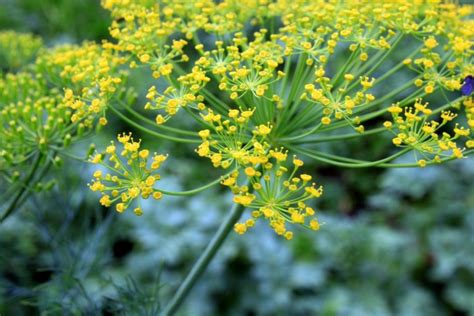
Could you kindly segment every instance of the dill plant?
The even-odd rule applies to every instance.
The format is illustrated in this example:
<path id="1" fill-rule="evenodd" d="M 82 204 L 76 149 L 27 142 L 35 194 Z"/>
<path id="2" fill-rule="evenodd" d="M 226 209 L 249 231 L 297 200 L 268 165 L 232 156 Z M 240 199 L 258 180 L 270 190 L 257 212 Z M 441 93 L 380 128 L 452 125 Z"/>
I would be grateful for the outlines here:
<path id="1" fill-rule="evenodd" d="M 133 128 L 170 142 L 195 145 L 197 156 L 208 159 L 212 167 L 222 169 L 222 177 L 190 191 L 171 192 L 160 189 L 158 169 L 169 157 L 162 153 L 152 153 L 125 131 L 119 131 L 118 141 L 123 148 L 118 152 L 114 142 L 108 147 L 91 155 L 89 161 L 102 166 L 95 173 L 90 188 L 101 193 L 100 204 L 122 212 L 131 207 L 138 216 L 148 211 L 141 208 L 140 201 L 152 197 L 158 200 L 164 195 L 191 196 L 219 183 L 232 190 L 234 206 L 163 312 L 167 316 L 175 312 L 232 229 L 242 235 L 259 220 L 267 221 L 276 234 L 291 240 L 294 227 L 299 225 L 316 231 L 321 228 L 312 202 L 323 194 L 323 186 L 312 179 L 318 174 L 298 173 L 306 160 L 348 168 L 394 168 L 425 167 L 472 155 L 474 122 L 472 45 L 474 32 L 473 7 L 438 1 L 286 1 L 200 1 L 102 0 L 114 19 L 110 28 L 111 42 L 44 49 L 27 72 L 5 75 L 0 83 L 6 88 L 1 96 L 0 169 L 7 180 L 20 187 L 3 217 L 7 217 L 27 192 L 29 183 L 41 179 L 40 167 L 59 161 L 61 154 L 68 155 L 68 144 L 108 125 L 107 116 L 115 115 Z M 342 143 L 368 137 L 378 137 L 394 146 L 377 157 L 349 157 L 328 152 L 325 144 Z M 130 105 L 126 84 L 128 73 L 139 67 L 148 69 L 156 84 L 145 91 L 144 114 Z M 184 129 L 176 124 L 183 115 L 195 121 Z M 20 165 L 33 162 L 29 173 L 20 173 Z M 411 162 L 397 163 L 396 158 L 413 157 Z M 252 210 L 239 222 L 246 209 Z"/>

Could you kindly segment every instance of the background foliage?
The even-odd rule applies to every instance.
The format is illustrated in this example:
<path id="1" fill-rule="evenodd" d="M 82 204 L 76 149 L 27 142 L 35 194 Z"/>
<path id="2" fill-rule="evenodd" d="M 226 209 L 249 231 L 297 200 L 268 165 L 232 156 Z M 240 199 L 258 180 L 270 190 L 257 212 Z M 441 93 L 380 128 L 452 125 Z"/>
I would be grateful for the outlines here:
<path id="1" fill-rule="evenodd" d="M 286 242 L 264 227 L 258 227 L 242 237 L 233 234 L 197 286 L 181 311 L 181 315 L 474 315 L 474 163 L 471 158 L 434 168 L 386 170 L 379 169 L 343 170 L 319 164 L 304 165 L 326 185 L 318 216 L 325 224 L 317 234 L 301 230 L 291 242 Z M 129 213 L 122 216 L 98 207 L 94 197 L 85 186 L 92 172 L 89 166 L 68 159 L 54 191 L 38 194 L 19 212 L 0 227 L 0 315 L 155 315 L 204 247 L 229 208 L 230 196 L 219 188 L 185 199 L 166 197 L 156 210 L 138 218 Z M 40 35 L 48 47 L 58 43 L 107 38 L 109 18 L 97 1 L 33 0 L 0 0 L 0 29 L 13 29 Z M 202 173 L 198 159 L 187 157 L 183 148 L 155 141 L 155 147 L 174 156 L 174 167 L 168 165 L 166 189 L 179 190 L 208 181 L 209 175 Z M 351 151 L 379 151 L 383 143 L 355 140 L 346 148 Z M 131 81 L 143 91 L 150 85 L 137 74 Z M 110 135 L 96 135 L 94 142 L 104 144 Z M 111 122 L 119 129 L 120 122 Z"/>

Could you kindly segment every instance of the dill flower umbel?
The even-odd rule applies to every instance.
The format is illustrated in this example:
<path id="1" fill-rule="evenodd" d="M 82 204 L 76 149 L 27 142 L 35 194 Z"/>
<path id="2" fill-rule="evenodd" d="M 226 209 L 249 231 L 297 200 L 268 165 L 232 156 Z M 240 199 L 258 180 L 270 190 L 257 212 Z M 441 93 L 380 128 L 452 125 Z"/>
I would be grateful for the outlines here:
<path id="1" fill-rule="evenodd" d="M 160 131 L 156 136 L 191 143 L 197 142 L 195 129 L 200 139 L 196 154 L 208 159 L 214 167 L 235 170 L 222 183 L 237 192 L 237 203 L 247 207 L 259 199 L 259 191 L 237 190 L 239 180 L 275 179 L 283 177 L 283 161 L 273 162 L 290 152 L 305 156 L 310 159 L 343 167 L 420 167 L 468 156 L 474 145 L 472 133 L 474 129 L 472 91 L 472 42 L 473 34 L 472 7 L 443 2 L 282 0 L 272 1 L 165 1 L 159 4 L 153 1 L 103 0 L 102 4 L 114 17 L 110 32 L 115 41 L 114 49 L 126 59 L 131 68 L 147 67 L 155 83 L 147 90 L 145 110 L 153 110 L 154 119 L 146 122 Z M 323 152 L 319 142 L 347 141 L 392 132 L 392 144 L 387 143 L 387 151 L 397 150 L 388 157 L 351 158 Z M 297 203 L 270 220 L 275 227 L 289 219 L 294 222 L 291 209 L 303 212 Z M 416 161 L 404 164 L 394 163 L 395 158 L 414 152 Z M 187 115 L 197 123 L 173 128 L 181 115 Z M 136 117 L 145 120 L 132 109 L 126 109 Z M 242 232 L 248 227 L 240 223 L 237 230 Z M 264 192 L 270 197 L 276 194 L 272 192 Z"/>
<path id="2" fill-rule="evenodd" d="M 53 163 L 58 149 L 66 147 L 77 138 L 77 130 L 71 128 L 70 123 L 71 112 L 62 101 L 61 91 L 56 88 L 48 87 L 48 83 L 42 76 L 24 72 L 9 74 L 0 77 L 0 133 L 0 170 L 6 169 L 10 179 L 12 174 L 18 172 L 22 173 L 28 170 L 32 158 L 39 155 L 47 157 Z"/>
<path id="3" fill-rule="evenodd" d="M 391 140 L 396 146 L 405 147 L 409 147 L 422 155 L 418 163 L 424 167 L 427 161 L 432 161 L 439 162 L 441 157 L 446 156 L 448 157 L 463 158 L 463 148 L 458 147 L 456 140 L 461 137 L 465 138 L 470 135 L 470 131 L 458 124 L 455 125 L 451 134 L 445 129 L 442 133 L 438 132 L 449 122 L 453 121 L 458 116 L 450 111 L 442 111 L 440 115 L 441 121 L 433 120 L 428 120 L 428 117 L 433 116 L 433 111 L 428 107 L 428 103 L 422 103 L 421 99 L 415 102 L 414 107 L 406 107 L 403 109 L 397 104 L 391 106 L 388 110 L 393 115 L 393 122 L 387 121 L 384 125 L 396 136 Z"/>
<path id="4" fill-rule="evenodd" d="M 227 117 L 215 113 L 209 109 L 206 115 L 201 114 L 203 119 L 213 127 L 213 134 L 208 128 L 199 132 L 202 142 L 196 150 L 199 156 L 206 157 L 210 159 L 214 167 L 221 167 L 225 169 L 231 166 L 234 162 L 238 165 L 244 165 L 251 164 L 255 165 L 266 162 L 266 152 L 268 149 L 268 144 L 264 142 L 266 137 L 271 131 L 271 127 L 266 124 L 262 124 L 254 128 L 251 137 L 248 132 L 250 118 L 253 116 L 254 110 L 248 110 L 240 111 L 236 109 L 229 110 Z"/>
<path id="5" fill-rule="evenodd" d="M 309 174 L 295 174 L 304 162 L 294 157 L 292 163 L 294 168 L 290 169 L 286 168 L 287 153 L 280 150 L 269 150 L 268 161 L 259 168 L 249 166 L 244 169 L 244 173 L 248 181 L 249 185 L 238 185 L 238 171 L 221 181 L 223 185 L 229 186 L 234 193 L 234 202 L 242 205 L 253 210 L 249 219 L 244 222 L 235 224 L 234 229 L 237 233 L 242 234 L 249 228 L 253 227 L 258 218 L 266 219 L 277 234 L 289 239 L 293 238 L 293 233 L 287 229 L 287 223 L 298 224 L 317 231 L 320 226 L 318 220 L 314 217 L 315 213 L 314 209 L 306 204 L 309 200 L 321 197 L 323 190 L 321 185 L 317 187 Z"/>
<path id="6" fill-rule="evenodd" d="M 36 65 L 37 69 L 45 74 L 55 84 L 64 88 L 64 102 L 73 112 L 71 119 L 72 123 L 81 122 L 88 127 L 92 127 L 95 121 L 104 126 L 107 122 L 105 117 L 108 103 L 125 91 L 122 91 L 126 75 L 119 67 L 125 60 L 116 54 L 113 44 L 105 42 L 101 45 L 93 43 L 86 43 L 81 46 L 66 45 L 58 47 L 39 56 Z"/>
<path id="7" fill-rule="evenodd" d="M 143 211 L 140 205 L 140 198 L 145 199 L 151 198 L 158 200 L 162 198 L 162 193 L 154 186 L 160 178 L 158 170 L 163 162 L 167 159 L 167 156 L 155 153 L 151 155 L 148 149 L 141 149 L 141 141 L 136 141 L 132 138 L 131 133 L 127 134 L 123 133 L 117 137 L 119 144 L 116 144 L 113 140 L 104 152 L 97 153 L 90 158 L 90 162 L 104 167 L 96 170 L 93 175 L 94 178 L 89 186 L 91 190 L 101 192 L 102 196 L 100 200 L 100 204 L 106 207 L 110 207 L 113 203 L 117 212 L 121 213 L 130 207 L 135 200 L 138 200 L 138 204 L 133 210 L 136 215 L 142 215 Z M 121 149 L 117 148 L 119 145 Z"/>

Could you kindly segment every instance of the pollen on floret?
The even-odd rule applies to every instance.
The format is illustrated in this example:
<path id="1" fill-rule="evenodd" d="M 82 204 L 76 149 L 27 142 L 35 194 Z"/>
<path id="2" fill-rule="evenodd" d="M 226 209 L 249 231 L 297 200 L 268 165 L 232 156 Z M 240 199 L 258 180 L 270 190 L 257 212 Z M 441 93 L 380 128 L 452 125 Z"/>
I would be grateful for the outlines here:
<path id="1" fill-rule="evenodd" d="M 139 216 L 143 215 L 143 210 L 139 207 L 135 208 L 134 211 L 135 215 Z"/>
<path id="2" fill-rule="evenodd" d="M 424 41 L 424 45 L 428 48 L 431 49 L 435 48 L 438 44 L 438 43 L 434 37 L 430 37 Z"/>
<path id="3" fill-rule="evenodd" d="M 246 175 L 251 177 L 256 175 L 256 171 L 255 169 L 251 167 L 247 167 L 245 170 L 245 173 Z"/>
<path id="4" fill-rule="evenodd" d="M 125 209 L 125 204 L 123 203 L 118 203 L 116 206 L 116 211 L 120 213 L 122 213 Z"/>
<path id="5" fill-rule="evenodd" d="M 458 148 L 454 148 L 453 151 L 453 156 L 456 158 L 462 158 L 464 157 L 463 152 L 462 150 Z"/>
<path id="6" fill-rule="evenodd" d="M 398 146 L 402 144 L 402 139 L 400 137 L 396 137 L 392 139 L 393 144 L 397 145 Z"/>
<path id="7" fill-rule="evenodd" d="M 106 207 L 110 207 L 111 203 L 112 203 L 110 199 L 110 196 L 109 195 L 105 195 L 99 200 L 100 204 Z"/>
<path id="8" fill-rule="evenodd" d="M 295 157 L 294 156 L 293 163 L 296 167 L 300 167 L 304 165 L 302 164 L 304 164 L 302 160 L 298 159 Z"/>
<path id="9" fill-rule="evenodd" d="M 159 125 L 161 125 L 166 122 L 166 119 L 160 114 L 158 114 L 155 119 L 155 122 Z"/>
<path id="10" fill-rule="evenodd" d="M 141 150 L 139 153 L 140 158 L 144 159 L 148 158 L 149 154 L 149 150 L 143 149 L 145 150 Z"/>
<path id="11" fill-rule="evenodd" d="M 102 175 L 102 171 L 100 170 L 98 170 L 94 172 L 93 177 L 98 178 L 100 178 Z"/>
<path id="12" fill-rule="evenodd" d="M 247 227 L 246 224 L 242 223 L 236 223 L 234 226 L 234 231 L 241 235 L 245 233 L 247 231 Z"/>
<path id="13" fill-rule="evenodd" d="M 418 160 L 418 165 L 423 168 L 426 167 L 427 163 L 426 160 L 422 159 Z"/>
<path id="14" fill-rule="evenodd" d="M 350 74 L 345 74 L 344 77 L 345 80 L 350 81 L 354 79 L 354 75 Z"/>
<path id="15" fill-rule="evenodd" d="M 319 222 L 315 219 L 314 219 L 310 221 L 310 228 L 314 230 L 319 230 L 320 226 Z"/>
<path id="16" fill-rule="evenodd" d="M 321 120 L 321 123 L 324 125 L 328 125 L 332 122 L 331 121 L 330 117 L 325 116 L 325 118 L 324 116 Z"/>
<path id="17" fill-rule="evenodd" d="M 96 154 L 91 160 L 91 162 L 95 164 L 99 163 L 102 159 L 102 155 L 100 154 Z"/>
<path id="18" fill-rule="evenodd" d="M 430 94 L 434 92 L 434 87 L 431 85 L 427 85 L 424 89 L 425 93 Z"/>

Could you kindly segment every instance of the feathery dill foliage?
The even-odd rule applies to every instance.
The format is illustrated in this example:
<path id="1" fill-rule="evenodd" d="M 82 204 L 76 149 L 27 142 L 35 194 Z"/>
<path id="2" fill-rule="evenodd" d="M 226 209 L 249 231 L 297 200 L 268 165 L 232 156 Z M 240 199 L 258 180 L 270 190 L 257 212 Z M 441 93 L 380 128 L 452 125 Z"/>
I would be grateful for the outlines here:
<path id="1" fill-rule="evenodd" d="M 310 174 L 295 174 L 304 162 L 293 155 L 342 167 L 422 167 L 468 156 L 474 146 L 474 104 L 467 78 L 474 73 L 472 61 L 474 28 L 473 7 L 438 1 L 309 1 L 305 0 L 249 1 L 201 1 L 103 0 L 102 4 L 114 18 L 110 30 L 113 41 L 100 44 L 89 43 L 42 50 L 29 72 L 3 76 L 0 86 L 15 85 L 1 91 L 0 169 L 11 182 L 28 183 L 36 176 L 36 166 L 25 176 L 14 170 L 34 159 L 40 162 L 54 161 L 70 143 L 108 123 L 106 117 L 110 111 L 130 125 L 154 136 L 175 142 L 196 144 L 196 154 L 210 160 L 213 167 L 232 170 L 220 182 L 232 190 L 235 203 L 253 210 L 251 218 L 234 226 L 236 232 L 242 234 L 260 218 L 265 218 L 276 233 L 290 239 L 293 235 L 286 224 L 298 224 L 316 230 L 321 227 L 310 204 L 322 194 L 322 186 L 313 182 Z M 164 162 L 166 156 L 156 154 L 148 165 L 149 150 L 139 150 L 141 143 L 131 139 L 128 134 L 118 134 L 124 150 L 117 156 L 114 144 L 91 158 L 92 162 L 102 164 L 110 173 L 97 170 L 90 188 L 103 194 L 100 203 L 123 213 L 136 198 L 160 198 L 162 194 L 174 194 L 155 187 L 158 176 L 152 164 Z M 322 151 L 320 143 L 390 135 L 394 147 L 383 157 L 344 157 Z M 147 90 L 144 107 L 151 119 L 125 104 L 127 73 L 138 67 L 148 68 L 156 83 Z M 188 116 L 196 121 L 185 129 L 173 126 L 180 116 Z M 394 163 L 395 158 L 410 153 L 414 155 L 413 163 Z M 186 193 L 193 194 L 210 187 L 206 185 Z M 395 55 L 404 57 L 394 63 L 389 60 Z M 139 205 L 133 209 L 138 216 L 143 212 Z"/>

